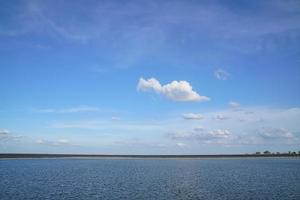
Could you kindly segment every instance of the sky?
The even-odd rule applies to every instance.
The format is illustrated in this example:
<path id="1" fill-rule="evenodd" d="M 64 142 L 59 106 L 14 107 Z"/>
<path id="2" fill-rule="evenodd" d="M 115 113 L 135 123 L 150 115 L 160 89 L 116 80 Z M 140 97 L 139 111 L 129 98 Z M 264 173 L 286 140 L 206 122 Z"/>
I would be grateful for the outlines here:
<path id="1" fill-rule="evenodd" d="M 300 145 L 300 2 L 287 0 L 257 1 L 240 0 L 216 1 L 186 1 L 176 0 L 168 1 L 148 0 L 124 1 L 110 0 L 90 1 L 28 0 L 0 1 L 0 153 L 88 153 L 111 154 L 211 154 L 250 153 L 267 150 L 274 152 L 299 151 Z"/>

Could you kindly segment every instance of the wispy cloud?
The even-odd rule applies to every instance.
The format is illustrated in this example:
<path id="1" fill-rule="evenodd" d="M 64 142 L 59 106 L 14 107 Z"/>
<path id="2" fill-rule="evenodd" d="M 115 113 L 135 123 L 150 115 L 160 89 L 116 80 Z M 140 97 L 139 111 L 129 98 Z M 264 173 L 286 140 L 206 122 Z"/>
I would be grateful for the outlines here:
<path id="1" fill-rule="evenodd" d="M 286 144 L 290 145 L 295 144 L 300 144 L 300 136 L 285 128 L 269 127 L 262 127 L 255 130 L 249 131 L 245 134 L 237 136 L 236 139 L 235 143 L 238 144 L 256 145 L 277 144 Z"/>
<path id="2" fill-rule="evenodd" d="M 143 132 L 152 131 L 160 131 L 164 129 L 165 128 L 161 125 L 162 121 L 161 123 L 156 123 L 141 121 L 129 121 L 119 120 L 121 121 L 115 120 L 98 120 L 94 119 L 96 120 L 86 120 L 70 121 L 54 122 L 49 125 L 50 128 L 61 129 L 79 129 L 94 130 L 98 130 L 103 132 L 107 132 L 107 131 L 111 132 L 114 131 L 121 132 L 125 132 L 129 131 L 136 132 L 145 131 Z"/>
<path id="3" fill-rule="evenodd" d="M 85 105 L 81 106 L 68 108 L 58 109 L 47 108 L 43 109 L 34 109 L 35 112 L 46 113 L 62 113 L 60 114 L 67 113 L 72 113 L 89 112 L 104 112 L 108 111 L 97 107 L 90 106 L 86 106 Z"/>
<path id="4" fill-rule="evenodd" d="M 198 113 L 186 113 L 181 116 L 186 120 L 199 120 L 204 119 L 204 116 Z"/>
<path id="5" fill-rule="evenodd" d="M 35 142 L 36 144 L 50 146 L 79 146 L 76 144 L 74 144 L 69 141 L 70 140 L 65 139 L 51 140 L 37 139 Z"/>
<path id="6" fill-rule="evenodd" d="M 122 119 L 119 117 L 114 116 L 110 118 L 112 119 L 110 120 L 116 121 L 120 121 Z"/>
<path id="7" fill-rule="evenodd" d="M 83 121 L 62 122 L 56 122 L 51 124 L 50 127 L 50 128 L 67 129 L 98 129 L 102 127 L 106 124 L 107 124 L 106 122 L 98 120 L 85 120 Z"/>
<path id="8" fill-rule="evenodd" d="M 183 102 L 186 101 L 208 101 L 209 99 L 208 97 L 199 95 L 196 91 L 195 92 L 189 82 L 185 81 L 173 81 L 170 83 L 163 85 L 161 85 L 159 81 L 154 78 L 151 78 L 147 80 L 140 78 L 137 86 L 137 90 L 140 91 L 151 91 L 151 90 L 159 94 L 161 94 L 167 98 L 174 101 L 179 101 Z"/>
<path id="9" fill-rule="evenodd" d="M 264 127 L 258 130 L 258 134 L 262 137 L 266 139 L 280 139 L 284 138 L 286 139 L 290 139 L 294 138 L 294 134 L 292 133 L 288 130 L 284 128 L 278 128 L 268 127 Z"/>
<path id="10" fill-rule="evenodd" d="M 141 61 L 151 56 L 165 60 L 171 63 L 189 63 L 191 57 L 197 57 L 199 51 L 208 54 L 212 50 L 208 47 L 201 48 L 202 44 L 187 57 L 180 49 L 178 54 L 170 48 L 183 49 L 179 47 L 177 41 L 183 41 L 187 44 L 197 41 L 212 40 L 212 48 L 234 51 L 240 53 L 246 53 L 267 50 L 282 49 L 282 43 L 286 46 L 299 44 L 300 22 L 298 3 L 275 1 L 255 1 L 255 12 L 250 12 L 253 6 L 249 6 L 248 12 L 244 12 L 243 8 L 239 9 L 234 7 L 228 6 L 226 2 L 213 2 L 209 3 L 201 2 L 181 1 L 163 2 L 159 1 L 143 2 L 133 2 L 121 3 L 117 1 L 96 2 L 82 6 L 80 2 L 71 5 L 67 2 L 56 3 L 52 1 L 27 1 L 16 5 L 17 9 L 8 16 L 9 23 L 4 23 L 0 30 L 0 35 L 8 37 L 19 37 L 28 36 L 40 38 L 52 39 L 50 46 L 60 43 L 72 43 L 84 45 L 92 44 L 101 49 L 106 49 L 114 54 L 110 56 L 105 55 L 110 65 L 115 68 L 125 68 L 139 65 Z M 178 35 L 178 28 L 182 30 Z"/>
<path id="11" fill-rule="evenodd" d="M 229 118 L 230 117 L 223 115 L 225 114 L 216 114 L 214 117 L 215 120 L 228 120 Z"/>
<path id="12" fill-rule="evenodd" d="M 235 145 L 255 145 L 278 144 L 300 144 L 300 137 L 296 135 L 290 131 L 284 128 L 267 127 L 263 127 L 256 130 L 247 130 L 246 132 L 237 134 L 230 131 L 226 129 L 215 129 L 211 130 L 203 128 L 195 128 L 191 130 L 182 131 L 178 131 L 167 134 L 170 139 L 178 141 L 185 141 L 189 143 L 196 142 L 206 144 L 212 144 Z"/>
<path id="13" fill-rule="evenodd" d="M 7 135 L 11 132 L 10 131 L 6 129 L 0 129 L 0 136 L 3 135 L 1 136 Z"/>
<path id="14" fill-rule="evenodd" d="M 181 148 L 189 146 L 186 144 L 181 142 L 177 142 L 176 145 Z"/>
<path id="15" fill-rule="evenodd" d="M 84 112 L 99 112 L 104 111 L 100 109 L 100 108 L 88 106 L 80 106 L 78 107 L 77 107 L 66 109 L 61 110 L 62 113 L 69 113 Z"/>
<path id="16" fill-rule="evenodd" d="M 24 136 L 13 133 L 9 130 L 5 129 L 0 129 L 0 142 L 3 141 L 1 142 L 14 141 L 18 141 L 22 138 L 24 137 Z"/>
<path id="17" fill-rule="evenodd" d="M 231 107 L 230 108 L 236 111 L 238 111 L 242 110 L 240 103 L 233 101 L 231 101 L 227 104 Z"/>
<path id="18" fill-rule="evenodd" d="M 214 74 L 217 79 L 222 80 L 227 80 L 230 76 L 230 74 L 224 70 L 222 69 L 218 69 L 214 71 Z"/>
<path id="19" fill-rule="evenodd" d="M 168 147 L 168 145 L 163 143 L 151 142 L 142 140 L 138 138 L 133 138 L 129 140 L 117 140 L 113 142 L 114 145 L 121 146 L 132 146 L 139 147 L 156 148 L 164 148 Z"/>
<path id="20" fill-rule="evenodd" d="M 229 130 L 223 129 L 224 130 L 220 129 L 211 130 L 200 127 L 201 128 L 195 128 L 189 131 L 183 131 L 179 132 L 177 131 L 173 133 L 169 133 L 168 135 L 171 139 L 178 140 L 197 141 L 201 143 L 227 143 L 227 139 L 230 138 L 231 134 L 231 133 Z"/>

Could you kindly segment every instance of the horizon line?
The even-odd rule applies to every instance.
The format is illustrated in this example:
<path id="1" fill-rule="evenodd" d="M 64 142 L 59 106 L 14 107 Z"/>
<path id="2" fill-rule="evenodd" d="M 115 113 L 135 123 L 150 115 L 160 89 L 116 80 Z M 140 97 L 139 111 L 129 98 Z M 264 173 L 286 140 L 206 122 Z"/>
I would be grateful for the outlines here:
<path id="1" fill-rule="evenodd" d="M 81 158 L 79 157 L 86 158 L 232 158 L 245 157 L 243 158 L 250 157 L 300 157 L 300 153 L 293 152 L 291 153 L 263 153 L 259 154 L 255 153 L 249 154 L 250 153 L 240 154 L 82 154 L 60 153 L 0 153 L 0 158 Z"/>

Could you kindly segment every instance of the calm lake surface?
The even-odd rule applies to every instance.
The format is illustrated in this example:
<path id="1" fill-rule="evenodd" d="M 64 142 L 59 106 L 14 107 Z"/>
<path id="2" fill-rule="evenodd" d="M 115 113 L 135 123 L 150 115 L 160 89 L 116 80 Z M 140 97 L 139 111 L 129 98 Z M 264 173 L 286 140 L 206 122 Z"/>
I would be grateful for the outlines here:
<path id="1" fill-rule="evenodd" d="M 149 159 L 130 159 L 126 160 L 108 159 L 40 159 L 0 160 L 0 200 L 37 199 L 78 199 L 82 200 L 93 199 L 207 199 L 226 199 L 300 199 L 300 159 L 286 158 L 250 158 L 246 159 Z"/>

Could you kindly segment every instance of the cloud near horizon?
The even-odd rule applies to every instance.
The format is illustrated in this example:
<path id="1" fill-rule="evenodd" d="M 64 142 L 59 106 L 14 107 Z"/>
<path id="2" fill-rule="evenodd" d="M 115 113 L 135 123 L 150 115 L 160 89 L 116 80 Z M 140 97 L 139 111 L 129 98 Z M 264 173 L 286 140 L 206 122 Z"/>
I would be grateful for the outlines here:
<path id="1" fill-rule="evenodd" d="M 13 133 L 9 130 L 5 129 L 0 129 L 0 142 L 3 141 L 1 142 L 5 141 L 3 142 L 12 141 L 18 141 L 25 136 L 20 135 L 17 135 Z"/>
<path id="2" fill-rule="evenodd" d="M 180 140 L 187 141 L 196 141 L 200 143 L 226 143 L 228 138 L 232 135 L 230 131 L 226 129 L 215 129 L 211 130 L 200 127 L 196 128 L 195 128 L 189 131 L 173 132 L 168 134 L 168 137 L 172 139 L 182 141 Z"/>
<path id="3" fill-rule="evenodd" d="M 260 136 L 266 139 L 293 139 L 295 137 L 293 133 L 290 131 L 284 128 L 278 128 L 268 127 L 264 127 L 258 130 L 259 137 Z"/>
<path id="4" fill-rule="evenodd" d="M 203 96 L 199 95 L 196 91 L 195 92 L 189 82 L 182 80 L 184 81 L 173 81 L 170 83 L 163 85 L 161 85 L 159 81 L 155 78 L 151 78 L 146 80 L 145 79 L 141 77 L 138 82 L 137 89 L 139 91 L 153 91 L 164 96 L 169 99 L 175 101 L 183 102 L 194 101 L 207 101 L 211 99 L 207 96 Z"/>
<path id="5" fill-rule="evenodd" d="M 34 142 L 39 145 L 55 146 L 78 146 L 78 145 L 71 143 L 69 140 L 65 139 L 59 139 L 54 141 L 50 140 L 38 139 Z"/>

